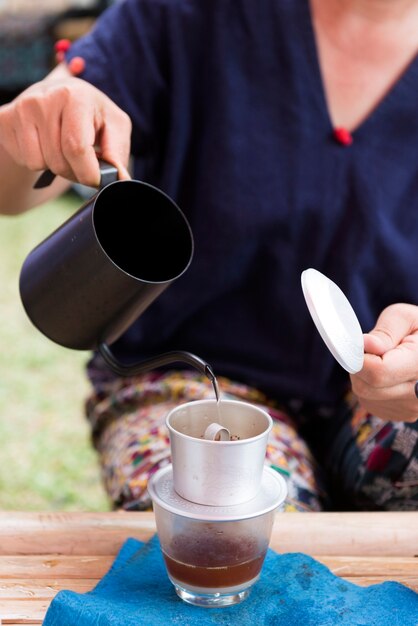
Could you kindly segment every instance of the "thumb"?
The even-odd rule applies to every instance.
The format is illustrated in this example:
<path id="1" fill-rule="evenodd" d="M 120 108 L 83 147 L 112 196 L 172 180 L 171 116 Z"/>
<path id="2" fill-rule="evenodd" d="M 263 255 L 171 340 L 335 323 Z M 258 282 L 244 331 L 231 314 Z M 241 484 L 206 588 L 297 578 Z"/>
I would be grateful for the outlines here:
<path id="1" fill-rule="evenodd" d="M 111 163 L 117 168 L 120 180 L 126 180 L 131 177 L 127 168 L 129 162 L 130 150 L 131 122 L 127 115 L 119 110 L 112 110 L 108 113 L 108 117 L 103 119 L 103 124 L 98 134 L 101 158 Z"/>
<path id="2" fill-rule="evenodd" d="M 381 314 L 378 319 L 375 327 L 368 333 L 364 335 L 365 352 L 381 356 L 385 353 L 399 345 L 405 337 L 417 330 L 417 306 L 406 304 L 395 304 L 386 308 Z"/>
<path id="3" fill-rule="evenodd" d="M 365 353 L 381 356 L 388 350 L 392 347 L 387 347 L 389 344 L 389 340 L 379 333 L 379 329 L 377 328 L 364 335 L 364 347 Z"/>

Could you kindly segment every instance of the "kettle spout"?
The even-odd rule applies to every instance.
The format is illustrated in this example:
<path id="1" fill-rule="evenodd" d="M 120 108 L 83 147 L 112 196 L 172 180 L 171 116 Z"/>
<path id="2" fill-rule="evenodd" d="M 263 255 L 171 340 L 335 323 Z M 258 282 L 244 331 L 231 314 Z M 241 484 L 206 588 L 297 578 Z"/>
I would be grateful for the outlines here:
<path id="1" fill-rule="evenodd" d="M 185 351 L 170 351 L 133 364 L 125 364 L 117 360 L 106 343 L 100 343 L 98 347 L 99 352 L 108 366 L 117 374 L 124 377 L 134 376 L 172 363 L 179 362 L 185 363 L 192 366 L 208 378 L 212 383 L 217 401 L 219 401 L 220 392 L 216 377 L 210 365 L 195 354 Z"/>

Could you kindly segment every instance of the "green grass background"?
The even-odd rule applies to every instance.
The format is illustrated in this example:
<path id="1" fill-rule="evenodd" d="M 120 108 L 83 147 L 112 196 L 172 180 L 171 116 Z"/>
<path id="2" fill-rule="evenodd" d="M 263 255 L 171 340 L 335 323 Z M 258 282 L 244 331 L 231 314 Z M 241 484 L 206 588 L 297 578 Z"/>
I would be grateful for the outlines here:
<path id="1" fill-rule="evenodd" d="M 83 404 L 89 388 L 84 373 L 84 366 L 89 356 L 87 352 L 72 351 L 54 344 L 35 329 L 27 318 L 20 300 L 18 285 L 20 269 L 27 254 L 80 206 L 82 201 L 72 193 L 18 217 L 0 216 L 0 466 L 0 510 L 109 510 L 109 504 L 101 483 L 96 455 L 91 446 L 88 427 L 83 412 Z"/>

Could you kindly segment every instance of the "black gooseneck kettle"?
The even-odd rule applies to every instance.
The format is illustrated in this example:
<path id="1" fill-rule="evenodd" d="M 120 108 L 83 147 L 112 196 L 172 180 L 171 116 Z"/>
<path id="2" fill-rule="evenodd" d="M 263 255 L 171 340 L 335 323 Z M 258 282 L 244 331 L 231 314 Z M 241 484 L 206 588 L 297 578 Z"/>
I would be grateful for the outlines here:
<path id="1" fill-rule="evenodd" d="M 131 376 L 175 362 L 183 362 L 194 367 L 210 379 L 218 396 L 216 379 L 210 365 L 194 354 L 183 351 L 167 352 L 137 363 L 127 365 L 117 360 L 109 347 L 164 290 L 187 270 L 193 257 L 193 236 L 189 223 L 176 203 L 156 187 L 137 180 L 118 180 L 117 168 L 100 160 L 101 182 L 97 193 L 63 224 L 28 254 L 22 266 L 19 283 L 21 300 L 28 317 L 43 334 L 56 343 L 69 348 L 81 350 L 97 350 L 111 369 L 120 376 Z M 45 187 L 53 181 L 54 174 L 47 169 L 38 180 L 34 187 Z"/>

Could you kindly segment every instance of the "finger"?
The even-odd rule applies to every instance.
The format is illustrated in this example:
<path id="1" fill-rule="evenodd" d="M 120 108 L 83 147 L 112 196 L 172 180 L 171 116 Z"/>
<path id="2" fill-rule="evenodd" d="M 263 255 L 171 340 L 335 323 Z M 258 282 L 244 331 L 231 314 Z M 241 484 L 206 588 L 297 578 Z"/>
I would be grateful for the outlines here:
<path id="1" fill-rule="evenodd" d="M 376 402 L 366 402 L 364 403 L 360 401 L 360 404 L 364 410 L 368 413 L 385 421 L 397 422 L 414 423 L 418 421 L 418 409 L 412 405 L 403 402 L 393 403 L 374 401 Z"/>
<path id="2" fill-rule="evenodd" d="M 54 109 L 50 111 L 48 118 L 44 118 L 40 111 L 37 128 L 42 152 L 43 152 L 47 168 L 55 174 L 67 179 L 73 179 L 74 177 L 72 170 L 62 151 L 61 142 L 61 115 L 59 110 Z"/>
<path id="3" fill-rule="evenodd" d="M 18 164 L 26 167 L 25 151 L 23 146 L 19 141 L 19 130 L 21 126 L 20 116 L 16 114 L 16 112 L 12 105 L 3 105 L 1 108 L 0 129 L 2 146 L 14 160 Z"/>
<path id="4" fill-rule="evenodd" d="M 76 180 L 82 184 L 93 187 L 98 187 L 100 183 L 100 172 L 99 165 L 94 146 L 95 144 L 95 137 L 94 112 L 91 108 L 86 110 L 81 104 L 72 102 L 69 106 L 65 107 L 62 115 L 61 128 L 61 143 L 62 153 L 67 161 L 73 173 Z"/>
<path id="5" fill-rule="evenodd" d="M 377 388 L 390 387 L 412 379 L 418 379 L 418 332 L 407 337 L 395 348 L 386 352 L 381 356 L 370 354 L 365 354 L 363 368 L 356 376 L 370 385 Z"/>
<path id="6" fill-rule="evenodd" d="M 396 347 L 402 340 L 406 336 L 411 334 L 416 330 L 417 316 L 417 307 L 413 305 L 401 304 L 396 304 L 388 307 L 381 313 L 373 330 L 372 330 L 364 336 L 365 344 L 365 351 L 374 354 L 381 354 Z"/>
<path id="7" fill-rule="evenodd" d="M 98 159 L 106 162 L 111 164 L 117 169 L 118 173 L 117 180 L 131 180 L 131 174 L 125 166 L 120 163 L 115 162 L 115 159 L 111 156 L 104 156 L 102 152 L 98 152 L 96 147 L 96 155 Z"/>
<path id="8" fill-rule="evenodd" d="M 15 132 L 12 130 L 8 135 L 7 139 L 4 133 L 2 133 L 1 142 L 2 147 L 7 154 L 19 165 L 24 165 L 22 162 L 21 152 L 20 149 Z"/>
<path id="9" fill-rule="evenodd" d="M 47 165 L 42 149 L 40 141 L 38 129 L 35 125 L 26 125 L 24 136 L 21 132 L 16 134 L 16 141 L 19 146 L 20 153 L 24 159 L 25 165 L 27 168 L 33 171 L 38 171 L 46 169 Z"/>
<path id="10" fill-rule="evenodd" d="M 127 168 L 122 165 L 116 165 L 116 166 L 118 170 L 118 176 L 119 180 L 130 180 L 131 178 L 131 176 Z"/>
<path id="11" fill-rule="evenodd" d="M 415 381 L 410 381 L 382 390 L 378 390 L 371 388 L 362 388 L 361 385 L 353 384 L 353 391 L 362 407 L 368 412 L 381 418 L 393 421 L 402 421 L 413 422 L 418 419 L 418 401 L 414 392 Z"/>
<path id="12" fill-rule="evenodd" d="M 131 126 L 129 118 L 123 115 L 118 115 L 117 119 L 113 119 L 104 123 L 100 134 L 99 144 L 103 159 L 113 164 L 118 170 L 119 179 L 130 179 L 130 175 L 127 166 L 130 154 L 130 140 Z"/>
<path id="13" fill-rule="evenodd" d="M 382 358 L 384 372 L 383 377 L 388 383 L 397 384 L 407 380 L 418 378 L 418 333 L 405 338 L 396 348 L 385 353 Z"/>
<path id="14" fill-rule="evenodd" d="M 19 98 L 13 110 L 14 112 L 11 122 L 15 137 L 16 144 L 20 155 L 20 163 L 31 170 L 38 171 L 45 169 L 46 165 L 43 152 L 41 147 L 39 134 L 36 122 L 36 116 L 32 107 L 25 99 L 19 100 Z"/>
<path id="15" fill-rule="evenodd" d="M 378 334 L 373 334 L 372 332 L 364 335 L 364 349 L 366 353 L 377 355 L 383 355 L 387 348 L 387 342 Z"/>
<path id="16" fill-rule="evenodd" d="M 411 401 L 414 399 L 418 409 L 418 402 L 415 396 L 415 385 L 416 379 L 412 380 L 402 381 L 401 383 L 381 388 L 369 386 L 365 381 L 353 376 L 352 385 L 352 389 L 356 396 L 362 400 L 379 400 L 383 401 L 394 400 L 398 401 L 407 398 Z"/>

